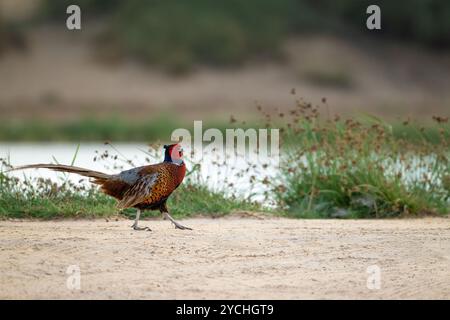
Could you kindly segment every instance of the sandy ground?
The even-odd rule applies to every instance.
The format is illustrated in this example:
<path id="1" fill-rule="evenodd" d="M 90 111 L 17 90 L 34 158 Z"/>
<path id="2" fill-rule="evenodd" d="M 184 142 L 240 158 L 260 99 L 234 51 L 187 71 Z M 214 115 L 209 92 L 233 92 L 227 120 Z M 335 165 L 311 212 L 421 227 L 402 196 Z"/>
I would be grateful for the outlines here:
<path id="1" fill-rule="evenodd" d="M 253 218 L 230 217 L 218 219 L 190 219 L 183 222 L 195 231 L 174 230 L 168 221 L 145 221 L 141 224 L 152 226 L 153 232 L 136 232 L 129 229 L 130 221 L 50 221 L 46 222 L 26 221 L 0 221 L 0 299 L 20 298 L 95 299 L 101 298 L 176 299 L 209 298 L 220 299 L 243 298 L 276 299 L 327 298 L 331 299 L 366 298 L 373 299 L 450 298 L 450 220 L 434 218 L 415 220 L 344 221 L 340 220 L 295 220 L 276 218 L 257 219 Z M 71 264 L 80 267 L 81 290 L 68 289 L 66 271 Z M 375 264 L 380 268 L 380 289 L 369 289 L 367 285 L 368 277 L 374 279 L 375 274 L 368 273 Z"/>

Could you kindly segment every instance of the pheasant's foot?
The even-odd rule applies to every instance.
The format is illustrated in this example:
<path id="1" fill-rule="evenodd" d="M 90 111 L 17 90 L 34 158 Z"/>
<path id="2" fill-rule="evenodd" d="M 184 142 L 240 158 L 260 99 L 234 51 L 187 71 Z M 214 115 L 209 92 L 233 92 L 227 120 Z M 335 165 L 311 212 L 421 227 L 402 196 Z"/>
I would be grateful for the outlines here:
<path id="1" fill-rule="evenodd" d="M 176 229 L 185 230 L 194 230 L 190 228 L 182 225 L 175 220 L 166 212 L 163 213 L 164 217 L 164 218 L 169 219 L 174 225 Z"/>
<path id="2" fill-rule="evenodd" d="M 144 231 L 142 230 L 150 231 L 152 230 L 148 227 L 138 227 L 139 218 L 140 218 L 141 211 L 139 208 L 137 211 L 135 220 L 132 226 L 131 226 L 134 230 L 139 231 Z"/>
<path id="3" fill-rule="evenodd" d="M 182 225 L 175 221 L 172 221 L 175 226 L 176 229 L 187 230 L 191 230 L 193 229 Z"/>
<path id="4" fill-rule="evenodd" d="M 131 227 L 134 229 L 132 230 L 141 231 L 153 231 L 148 227 L 139 227 L 135 222 Z"/>

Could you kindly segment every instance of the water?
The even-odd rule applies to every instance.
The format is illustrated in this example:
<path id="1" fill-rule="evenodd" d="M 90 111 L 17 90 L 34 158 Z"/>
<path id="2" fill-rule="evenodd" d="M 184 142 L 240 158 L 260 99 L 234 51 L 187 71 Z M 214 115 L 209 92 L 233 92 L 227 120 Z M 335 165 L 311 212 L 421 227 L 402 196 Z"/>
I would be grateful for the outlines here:
<path id="1" fill-rule="evenodd" d="M 214 154 L 204 154 L 197 178 L 204 182 L 212 190 L 221 190 L 230 195 L 236 195 L 258 201 L 263 200 L 264 185 L 257 186 L 249 181 L 249 176 L 265 174 L 272 177 L 276 172 L 275 168 L 276 164 L 268 158 L 254 163 L 249 163 L 245 157 L 239 157 L 229 160 L 224 164 L 224 158 Z M 77 154 L 74 165 L 108 173 L 114 173 L 134 167 L 125 161 L 131 160 L 134 166 L 139 166 L 161 162 L 163 158 L 163 150 L 155 152 L 160 153 L 159 158 L 152 158 L 148 155 L 149 146 L 144 143 L 124 143 L 114 144 L 114 148 L 100 143 L 82 143 Z M 30 164 L 47 163 L 71 164 L 77 148 L 77 143 L 0 143 L 0 158 L 6 158 L 13 167 Z M 64 181 L 66 178 L 75 183 L 87 184 L 88 180 L 75 174 L 64 174 L 45 169 L 29 169 L 11 172 L 11 175 L 22 179 L 39 178 L 48 178 L 54 181 Z M 98 160 L 106 150 L 113 156 L 118 155 L 118 160 L 107 159 L 103 160 Z M 188 170 L 192 169 L 194 164 L 189 160 L 190 150 L 185 148 L 185 157 Z M 123 166 L 123 168 L 117 168 L 117 164 Z M 93 161 L 96 156 L 98 161 Z M 146 158 L 151 158 L 147 163 Z"/>

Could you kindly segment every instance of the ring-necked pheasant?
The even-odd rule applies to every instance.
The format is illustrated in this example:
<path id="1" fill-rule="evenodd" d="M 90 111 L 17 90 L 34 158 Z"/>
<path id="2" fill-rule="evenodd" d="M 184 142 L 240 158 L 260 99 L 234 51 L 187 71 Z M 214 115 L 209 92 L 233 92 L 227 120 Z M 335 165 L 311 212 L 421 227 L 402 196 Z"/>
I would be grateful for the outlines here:
<path id="1" fill-rule="evenodd" d="M 175 225 L 175 228 L 193 230 L 180 224 L 171 217 L 168 211 L 166 203 L 171 194 L 183 181 L 186 171 L 186 167 L 183 159 L 183 150 L 179 144 L 174 144 L 170 145 L 165 145 L 164 161 L 161 163 L 139 167 L 124 171 L 117 174 L 110 175 L 96 171 L 67 165 L 43 164 L 26 165 L 12 169 L 11 171 L 32 168 L 44 168 L 56 171 L 73 173 L 92 178 L 91 182 L 100 185 L 103 192 L 119 200 L 117 206 L 119 209 L 123 209 L 133 207 L 137 209 L 135 221 L 132 227 L 135 230 L 152 230 L 147 227 L 139 227 L 138 224 L 140 216 L 142 210 L 158 210 Z"/>

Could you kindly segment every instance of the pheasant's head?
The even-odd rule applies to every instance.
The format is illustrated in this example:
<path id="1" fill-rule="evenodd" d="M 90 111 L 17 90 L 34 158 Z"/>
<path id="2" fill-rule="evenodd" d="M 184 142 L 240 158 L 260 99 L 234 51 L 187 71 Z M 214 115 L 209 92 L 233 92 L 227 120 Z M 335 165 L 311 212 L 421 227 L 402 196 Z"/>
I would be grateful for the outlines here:
<path id="1" fill-rule="evenodd" d="M 164 163 L 165 162 L 169 162 L 174 163 L 178 165 L 182 165 L 183 163 L 183 158 L 182 160 L 183 154 L 183 150 L 180 144 L 172 144 L 170 145 L 164 145 L 165 153 Z"/>

